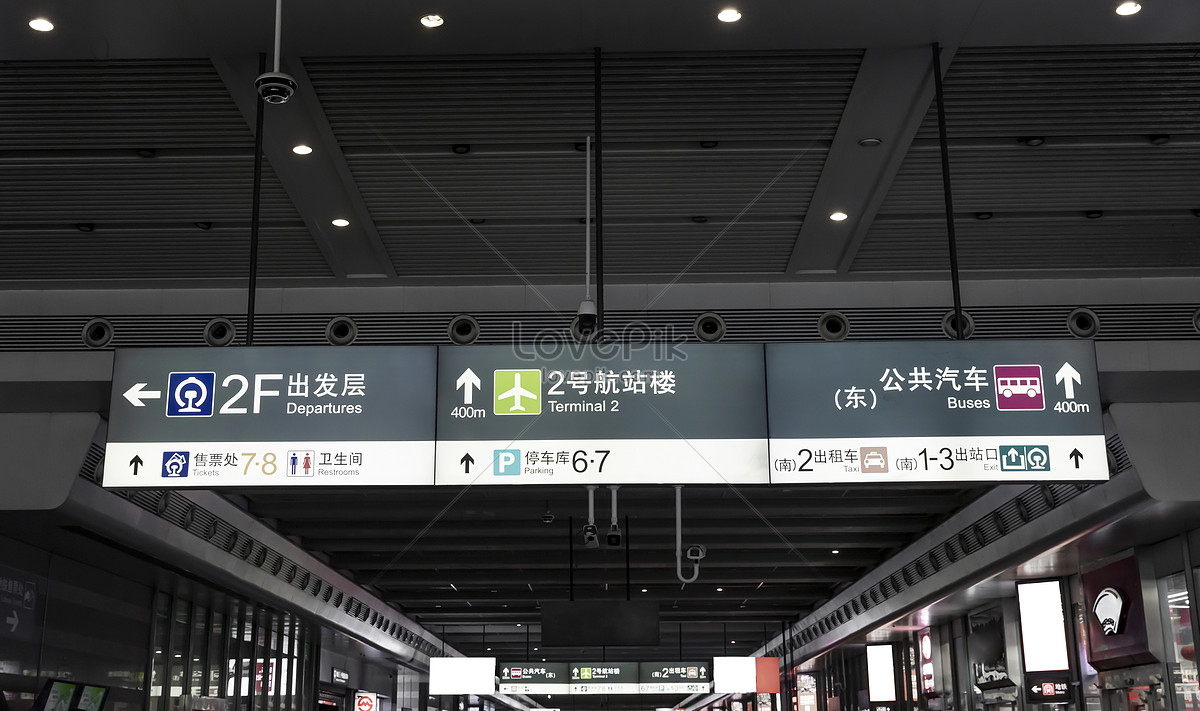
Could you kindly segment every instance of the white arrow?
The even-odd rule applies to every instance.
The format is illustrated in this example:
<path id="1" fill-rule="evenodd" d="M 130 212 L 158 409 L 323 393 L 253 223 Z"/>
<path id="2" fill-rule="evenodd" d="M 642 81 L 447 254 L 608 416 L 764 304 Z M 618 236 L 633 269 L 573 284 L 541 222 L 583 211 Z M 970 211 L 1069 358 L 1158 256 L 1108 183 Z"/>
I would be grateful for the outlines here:
<path id="1" fill-rule="evenodd" d="M 5 620 L 8 625 L 10 625 L 10 632 L 15 632 L 19 625 L 19 618 L 14 610 L 6 620 Z"/>
<path id="2" fill-rule="evenodd" d="M 1056 373 L 1056 378 L 1055 382 L 1063 384 L 1065 391 L 1065 398 L 1074 400 L 1074 384 L 1081 384 L 1081 377 L 1078 371 L 1073 368 L 1069 362 L 1065 362 Z"/>
<path id="3" fill-rule="evenodd" d="M 473 389 L 479 389 L 481 386 L 481 382 L 477 375 L 468 367 L 459 377 L 456 382 L 456 389 L 464 389 L 463 399 L 464 405 L 471 405 L 473 401 Z"/>
<path id="4" fill-rule="evenodd" d="M 161 391 L 154 391 L 142 390 L 146 387 L 147 383 L 136 383 L 122 395 L 136 407 L 145 407 L 144 399 L 157 399 L 161 397 Z"/>

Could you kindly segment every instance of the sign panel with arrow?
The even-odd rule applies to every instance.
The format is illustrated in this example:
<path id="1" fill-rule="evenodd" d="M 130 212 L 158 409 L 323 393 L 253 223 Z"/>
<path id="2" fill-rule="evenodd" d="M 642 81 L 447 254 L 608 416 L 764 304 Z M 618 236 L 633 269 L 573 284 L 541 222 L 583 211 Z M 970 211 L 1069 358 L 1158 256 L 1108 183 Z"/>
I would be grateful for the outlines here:
<path id="1" fill-rule="evenodd" d="M 436 348 L 432 347 L 129 349 L 115 352 L 112 396 L 103 483 L 107 487 L 190 487 L 433 484 Z M 481 383 L 471 372 L 459 381 L 467 402 Z"/>
<path id="2" fill-rule="evenodd" d="M 8 567 L 0 566 L 0 637 L 25 641 L 32 641 L 36 639 L 38 629 L 37 598 L 37 583 L 33 575 Z"/>
<path id="3" fill-rule="evenodd" d="M 772 483 L 853 483 L 936 481 L 1097 481 L 1109 478 L 1093 342 L 1055 340 L 792 344 L 767 344 L 766 349 Z"/>

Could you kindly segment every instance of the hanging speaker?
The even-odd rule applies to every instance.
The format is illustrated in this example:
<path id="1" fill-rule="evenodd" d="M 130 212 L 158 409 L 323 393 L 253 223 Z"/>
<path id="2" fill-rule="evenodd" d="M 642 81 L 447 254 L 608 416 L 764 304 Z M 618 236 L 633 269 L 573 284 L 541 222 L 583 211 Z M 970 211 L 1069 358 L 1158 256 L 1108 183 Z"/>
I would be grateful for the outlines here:
<path id="1" fill-rule="evenodd" d="M 828 311 L 820 316 L 817 323 L 818 334 L 826 341 L 844 341 L 848 335 L 850 326 L 847 317 L 839 311 Z"/>
<path id="2" fill-rule="evenodd" d="M 329 343 L 333 345 L 348 345 L 354 342 L 357 336 L 357 324 L 353 319 L 343 316 L 338 316 L 329 321 L 326 328 L 326 337 Z"/>
<path id="3" fill-rule="evenodd" d="M 107 319 L 101 318 L 94 318 L 86 323 L 82 331 L 82 339 L 86 346 L 90 348 L 102 348 L 108 345 L 112 339 L 114 334 L 114 330 L 112 324 Z"/>
<path id="4" fill-rule="evenodd" d="M 712 343 L 719 342 L 724 336 L 726 332 L 726 323 L 722 316 L 713 312 L 706 312 L 697 316 L 693 324 L 693 329 L 696 336 L 701 342 Z"/>
<path id="5" fill-rule="evenodd" d="M 1071 311 L 1067 318 L 1067 326 L 1070 333 L 1077 338 L 1091 338 L 1095 336 L 1099 330 L 1100 326 L 1100 320 L 1096 313 L 1090 309 L 1081 307 Z"/>
<path id="6" fill-rule="evenodd" d="M 468 345 L 474 343 L 478 338 L 480 334 L 480 327 L 478 322 L 472 315 L 462 314 L 451 319 L 447 328 L 447 333 L 450 341 L 458 345 Z"/>
<path id="7" fill-rule="evenodd" d="M 236 334 L 235 326 L 229 319 L 222 317 L 217 317 L 209 321 L 204 328 L 204 341 L 210 346 L 218 347 L 227 346 L 233 341 Z"/>
<path id="8" fill-rule="evenodd" d="M 942 330 L 947 337 L 953 339 L 958 339 L 955 311 L 951 310 L 944 315 L 942 321 Z M 975 327 L 975 323 L 973 318 L 969 312 L 963 310 L 962 314 L 963 326 L 963 338 L 968 339 L 972 337 Z"/>

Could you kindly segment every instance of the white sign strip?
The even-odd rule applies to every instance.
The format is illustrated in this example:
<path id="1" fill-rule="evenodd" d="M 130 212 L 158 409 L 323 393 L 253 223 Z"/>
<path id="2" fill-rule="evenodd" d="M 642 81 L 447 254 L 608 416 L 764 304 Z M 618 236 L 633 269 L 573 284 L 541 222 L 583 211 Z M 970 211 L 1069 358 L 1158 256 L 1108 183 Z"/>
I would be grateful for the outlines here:
<path id="1" fill-rule="evenodd" d="M 373 485 L 433 485 L 434 442 L 319 441 L 315 442 L 229 442 L 225 443 L 165 442 L 141 443 L 110 442 L 107 446 L 104 465 L 104 487 L 164 488 L 252 486 Z"/>
<path id="2" fill-rule="evenodd" d="M 499 693 L 528 694 L 566 694 L 570 693 L 570 683 L 565 683 L 558 684 L 552 683 L 548 684 L 542 683 L 527 683 L 507 681 L 498 684 Z"/>
<path id="3" fill-rule="evenodd" d="M 1038 436 L 1020 436 L 920 437 L 879 437 L 771 440 L 771 484 L 908 482 L 929 481 L 1103 481 L 1109 479 L 1104 435 Z"/>
<path id="4" fill-rule="evenodd" d="M 668 693 L 675 694 L 710 693 L 712 687 L 711 683 L 703 682 L 676 682 L 672 683 L 639 683 L 639 693 L 650 694 Z"/>
<path id="5" fill-rule="evenodd" d="M 619 440 L 497 440 L 438 443 L 436 457 L 436 484 L 441 485 L 580 484 L 718 484 L 722 483 L 767 484 L 767 441 L 763 439 L 623 439 Z"/>
<path id="6" fill-rule="evenodd" d="M 635 694 L 639 693 L 639 683 L 602 683 L 587 684 L 575 683 L 570 684 L 570 693 L 587 695 L 592 694 Z"/>

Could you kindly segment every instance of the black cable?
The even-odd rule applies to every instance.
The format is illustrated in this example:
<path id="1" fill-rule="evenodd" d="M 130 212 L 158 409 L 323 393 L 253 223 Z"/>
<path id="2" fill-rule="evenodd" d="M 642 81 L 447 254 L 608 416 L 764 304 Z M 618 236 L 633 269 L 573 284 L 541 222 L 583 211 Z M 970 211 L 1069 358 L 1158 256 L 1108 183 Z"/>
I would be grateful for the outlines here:
<path id="1" fill-rule="evenodd" d="M 255 144 L 250 236 L 249 273 L 246 345 L 253 345 L 256 292 L 257 286 L 257 271 L 262 178 L 264 120 L 265 102 L 256 94 Z M 266 72 L 266 54 L 259 53 L 259 76 Z"/>
<path id="2" fill-rule="evenodd" d="M 936 42 L 932 44 L 933 68 L 938 119 L 938 126 L 947 228 L 955 318 L 955 329 L 958 340 L 965 340 L 963 321 L 953 207 L 949 157 L 940 58 L 940 46 Z"/>

